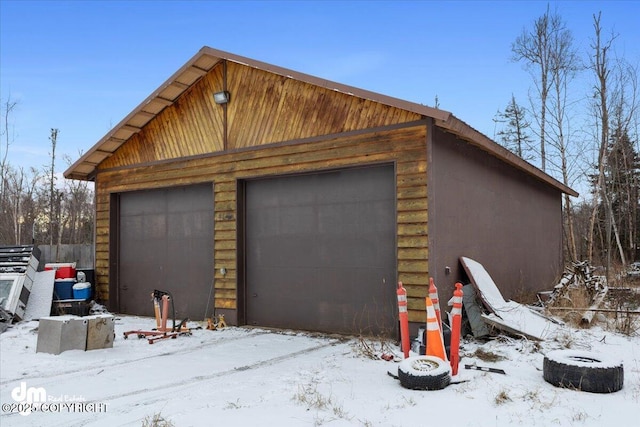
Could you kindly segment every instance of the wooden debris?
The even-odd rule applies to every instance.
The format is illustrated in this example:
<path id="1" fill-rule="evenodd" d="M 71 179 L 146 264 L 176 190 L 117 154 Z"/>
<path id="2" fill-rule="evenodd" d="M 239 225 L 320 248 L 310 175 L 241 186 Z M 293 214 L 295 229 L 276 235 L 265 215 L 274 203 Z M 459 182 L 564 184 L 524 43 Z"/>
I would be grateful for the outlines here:
<path id="1" fill-rule="evenodd" d="M 606 277 L 594 274 L 596 269 L 591 266 L 586 260 L 582 262 L 576 262 L 566 269 L 560 281 L 554 288 L 549 297 L 544 305 L 549 311 L 567 309 L 571 312 L 582 312 L 578 321 L 580 325 L 586 326 L 590 325 L 596 313 L 600 308 L 607 295 L 608 290 Z M 587 307 L 586 309 L 576 308 L 577 307 Z"/>
<path id="2" fill-rule="evenodd" d="M 584 312 L 589 311 L 607 313 L 611 313 L 634 314 L 640 314 L 640 311 L 634 311 L 622 309 L 617 309 L 595 308 L 597 309 L 591 308 L 584 308 L 562 307 L 547 307 L 548 310 L 553 311 L 565 311 Z"/>
<path id="3" fill-rule="evenodd" d="M 581 320 L 581 325 L 589 325 L 591 322 L 595 314 L 595 310 L 597 310 L 603 302 L 608 290 L 606 286 L 594 296 L 593 301 L 591 305 L 588 310 L 583 313 Z"/>

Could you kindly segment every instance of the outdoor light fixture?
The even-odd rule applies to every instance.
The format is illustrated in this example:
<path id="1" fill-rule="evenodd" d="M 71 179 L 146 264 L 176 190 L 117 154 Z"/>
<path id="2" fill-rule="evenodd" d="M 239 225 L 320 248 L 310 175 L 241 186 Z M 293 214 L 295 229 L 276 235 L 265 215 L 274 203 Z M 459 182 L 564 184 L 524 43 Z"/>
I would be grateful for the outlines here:
<path id="1" fill-rule="evenodd" d="M 216 104 L 224 104 L 228 103 L 230 99 L 230 95 L 228 91 L 220 91 L 222 92 L 218 92 L 214 93 L 213 97 Z"/>

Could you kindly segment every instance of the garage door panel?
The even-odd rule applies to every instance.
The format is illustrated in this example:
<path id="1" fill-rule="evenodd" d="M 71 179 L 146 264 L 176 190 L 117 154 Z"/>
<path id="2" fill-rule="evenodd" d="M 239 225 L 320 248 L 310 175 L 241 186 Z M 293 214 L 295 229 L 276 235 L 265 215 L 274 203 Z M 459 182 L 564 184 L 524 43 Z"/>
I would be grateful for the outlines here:
<path id="1" fill-rule="evenodd" d="M 300 252 L 310 254 L 295 265 L 304 268 L 312 267 L 316 264 L 313 260 L 318 258 L 318 246 L 312 242 L 307 240 L 294 237 L 283 237 L 279 239 L 276 237 L 263 238 L 253 244 L 251 249 L 254 266 L 269 266 L 285 268 L 291 266 L 291 261 L 299 256 Z M 272 250 L 275 246 L 279 250 Z"/>
<path id="2" fill-rule="evenodd" d="M 260 237 L 273 236 L 277 236 L 281 234 L 280 220 L 278 216 L 279 210 L 271 208 L 265 208 L 258 212 L 248 212 L 254 218 L 253 227 L 253 231 L 256 236 Z"/>
<path id="3" fill-rule="evenodd" d="M 168 232 L 170 238 L 184 239 L 185 240 L 210 238 L 211 237 L 203 234 L 204 233 L 209 233 L 210 229 L 210 224 L 212 221 L 212 217 L 209 212 L 187 212 L 180 214 L 168 214 Z"/>
<path id="4" fill-rule="evenodd" d="M 286 267 L 291 266 L 293 261 L 295 266 L 301 268 L 312 268 L 316 266 L 315 260 L 317 260 L 319 256 L 319 248 L 315 240 L 306 239 L 295 236 L 288 236 L 274 243 L 280 250 L 279 258 L 280 258 L 279 266 Z M 269 251 L 274 246 L 265 247 L 265 251 Z M 300 254 L 305 254 L 305 256 L 301 258 Z M 276 239 L 270 239 L 273 241 Z"/>
<path id="5" fill-rule="evenodd" d="M 363 218 L 367 220 L 357 222 L 357 226 L 361 228 L 373 230 L 377 232 L 386 233 L 390 232 L 388 225 L 390 222 L 394 225 L 396 220 L 395 211 L 388 210 L 389 200 L 378 200 L 360 204 L 356 207 L 358 220 L 359 219 Z"/>
<path id="6" fill-rule="evenodd" d="M 275 178 L 248 182 L 246 186 L 246 256 L 247 322 L 256 325 L 345 333 L 362 332 L 395 335 L 395 252 L 396 248 L 395 213 L 395 177 L 392 165 L 299 176 Z"/>
<path id="7" fill-rule="evenodd" d="M 186 187 L 171 188 L 120 194 L 119 200 L 120 216 L 118 270 L 119 308 L 122 313 L 150 316 L 154 315 L 150 294 L 155 288 L 173 293 L 176 317 L 182 318 L 203 319 L 213 278 L 213 190 L 211 184 Z"/>
<path id="8" fill-rule="evenodd" d="M 274 212 L 273 215 L 279 218 L 280 227 L 279 228 L 279 234 L 284 235 L 309 236 L 313 236 L 318 227 L 318 211 L 311 206 L 288 206 Z"/>
<path id="9" fill-rule="evenodd" d="M 317 231 L 320 233 L 325 234 L 332 232 L 332 230 L 338 230 L 341 232 L 353 232 L 352 224 L 346 225 L 345 214 L 348 210 L 345 208 L 338 209 L 334 206 L 318 206 L 318 227 Z"/>
<path id="10" fill-rule="evenodd" d="M 141 216 L 121 216 L 120 223 L 120 227 L 123 229 L 130 230 L 129 238 L 132 240 L 141 240 L 143 235 L 143 222 Z"/>
<path id="11" fill-rule="evenodd" d="M 129 192 L 120 196 L 126 198 L 126 203 L 120 205 L 120 212 L 121 216 L 126 216 L 150 214 L 157 212 L 163 209 L 165 205 L 165 201 L 159 200 L 153 191 L 141 191 L 136 193 L 134 198 Z"/>
<path id="12" fill-rule="evenodd" d="M 324 270 L 316 300 L 310 310 L 315 312 L 316 329 L 321 330 L 328 325 L 335 324 L 331 330 L 335 332 L 346 333 L 380 333 L 385 326 L 394 325 L 394 318 L 393 301 L 389 297 L 388 288 L 381 278 L 382 270 L 345 268 Z M 357 286 L 340 287 L 327 294 L 326 288 L 331 288 L 330 283 L 345 283 L 357 284 L 367 283 L 372 285 L 378 282 L 379 286 L 368 286 L 373 289 L 377 288 L 377 292 L 362 289 Z M 396 333 L 394 329 L 386 332 Z"/>
<path id="13" fill-rule="evenodd" d="M 321 236 L 317 238 L 316 243 L 319 253 L 317 258 L 310 261 L 315 261 L 315 265 L 323 269 L 340 268 L 344 267 L 355 268 L 359 267 L 356 258 L 361 252 L 366 250 L 357 244 L 363 240 L 350 235 L 350 233 L 345 233 L 343 238 L 335 236 Z"/>
<path id="14" fill-rule="evenodd" d="M 282 287 L 282 292 L 276 295 L 262 294 L 250 297 L 248 309 L 252 314 L 252 319 L 260 325 L 341 333 L 382 333 L 391 335 L 395 334 L 394 323 L 395 316 L 393 299 L 389 298 L 389 284 L 381 282 L 381 270 L 344 268 L 320 269 L 287 269 L 286 273 L 289 279 Z M 353 284 L 366 282 L 379 284 L 377 292 L 373 293 L 361 290 L 354 285 L 337 289 L 332 284 L 346 282 Z M 276 280 L 283 277 L 282 269 L 263 269 L 257 273 L 266 280 Z"/>
<path id="15" fill-rule="evenodd" d="M 252 273 L 266 283 L 273 283 L 279 280 L 280 286 L 279 292 L 275 294 L 268 288 L 254 288 L 247 294 L 247 311 L 251 313 L 253 323 L 265 326 L 270 326 L 274 323 L 290 324 L 293 329 L 290 319 L 297 318 L 310 308 L 313 300 L 317 299 L 316 291 L 317 287 L 317 275 L 315 269 L 289 267 L 283 268 L 270 267 L 264 268 L 255 267 Z"/>
<path id="16" fill-rule="evenodd" d="M 167 208 L 168 212 L 181 212 L 188 213 L 202 211 L 206 212 L 211 211 L 210 198 L 201 196 L 203 186 L 194 186 L 192 187 L 184 187 L 182 191 L 171 191 L 167 192 Z M 206 185 L 210 190 L 210 185 Z"/>
<path id="17" fill-rule="evenodd" d="M 206 266 L 211 264 L 210 253 L 204 250 L 209 244 L 208 239 L 201 238 L 182 238 L 170 239 L 166 242 L 167 254 L 170 261 L 168 264 L 179 274 L 182 280 L 188 280 L 189 274 L 200 269 L 202 265 Z"/>
<path id="18" fill-rule="evenodd" d="M 149 240 L 155 240 L 160 241 L 165 239 L 167 231 L 167 219 L 165 215 L 159 214 L 145 214 L 144 216 L 140 216 L 142 223 L 142 231 L 139 235 L 140 239 Z"/>

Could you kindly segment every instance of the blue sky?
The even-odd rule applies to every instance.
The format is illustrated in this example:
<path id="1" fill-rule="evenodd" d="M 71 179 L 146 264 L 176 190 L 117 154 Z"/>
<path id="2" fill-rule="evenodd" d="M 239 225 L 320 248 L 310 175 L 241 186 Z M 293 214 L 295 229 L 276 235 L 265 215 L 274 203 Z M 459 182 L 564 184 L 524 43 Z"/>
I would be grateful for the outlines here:
<path id="1" fill-rule="evenodd" d="M 59 128 L 57 159 L 66 154 L 74 161 L 100 139 L 202 47 L 207 46 L 353 86 L 432 106 L 437 95 L 441 107 L 492 138 L 496 129 L 492 120 L 499 109 L 504 109 L 513 92 L 520 103 L 526 105 L 531 79 L 521 65 L 510 61 L 512 41 L 544 11 L 548 2 L 524 1 L 458 1 L 366 2 L 244 1 L 226 2 L 204 1 L 26 1 L 0 0 L 0 96 L 4 105 L 8 97 L 19 103 L 11 117 L 9 161 L 15 166 L 40 168 L 49 162 L 50 128 Z M 576 48 L 585 55 L 593 35 L 593 14 L 601 11 L 604 30 L 617 32 L 616 52 L 638 66 L 640 62 L 640 1 L 563 1 L 551 3 L 573 32 Z M 68 165 L 59 159 L 57 169 L 64 172 Z M 589 88 L 586 79 L 574 96 Z"/>

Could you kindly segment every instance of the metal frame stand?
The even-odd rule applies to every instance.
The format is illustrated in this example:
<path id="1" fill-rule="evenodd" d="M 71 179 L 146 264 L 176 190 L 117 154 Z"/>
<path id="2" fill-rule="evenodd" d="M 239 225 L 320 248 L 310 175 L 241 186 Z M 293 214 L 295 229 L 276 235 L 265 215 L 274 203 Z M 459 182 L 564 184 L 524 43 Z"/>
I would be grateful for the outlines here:
<path id="1" fill-rule="evenodd" d="M 155 317 L 156 319 L 156 329 L 150 331 L 136 330 L 124 332 L 124 339 L 127 339 L 129 335 L 136 335 L 140 338 L 147 338 L 148 342 L 152 344 L 157 341 L 169 338 L 175 339 L 180 335 L 191 335 L 191 330 L 182 323 L 176 328 L 174 319 L 174 327 L 167 327 L 167 322 L 169 315 L 169 302 L 171 298 L 168 293 L 161 291 L 155 290 L 151 295 L 153 299 Z M 162 311 L 159 304 L 162 303 Z"/>

